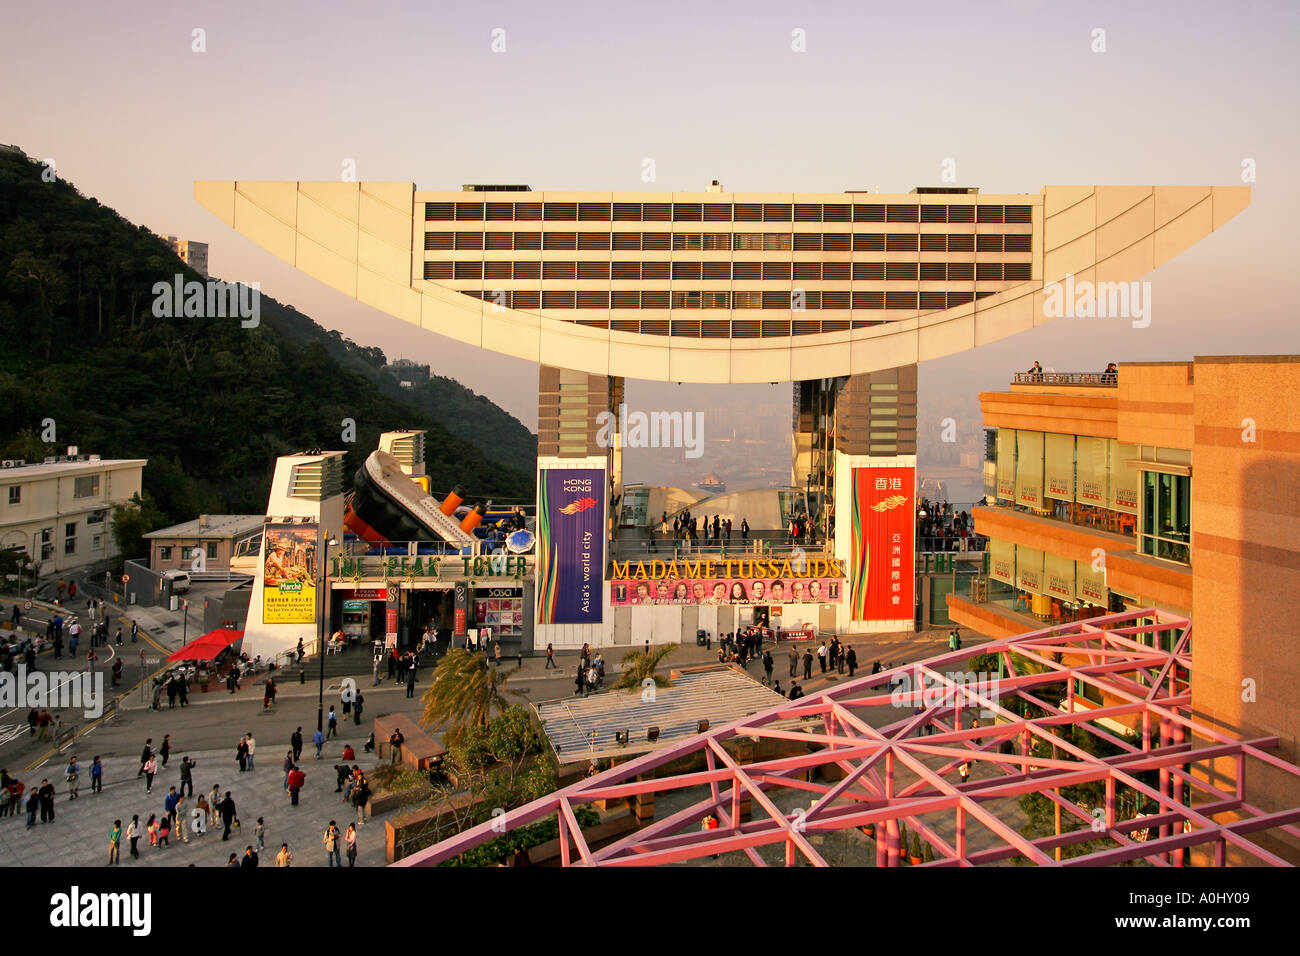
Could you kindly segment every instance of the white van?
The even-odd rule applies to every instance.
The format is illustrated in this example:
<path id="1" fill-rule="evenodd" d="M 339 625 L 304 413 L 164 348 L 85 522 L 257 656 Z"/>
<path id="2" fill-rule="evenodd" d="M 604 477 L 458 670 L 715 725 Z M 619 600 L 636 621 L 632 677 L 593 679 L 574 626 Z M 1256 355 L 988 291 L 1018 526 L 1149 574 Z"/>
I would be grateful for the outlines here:
<path id="1" fill-rule="evenodd" d="M 164 577 L 170 582 L 171 592 L 176 594 L 188 592 L 191 586 L 191 579 L 189 573 L 183 570 L 169 570 L 164 573 Z"/>

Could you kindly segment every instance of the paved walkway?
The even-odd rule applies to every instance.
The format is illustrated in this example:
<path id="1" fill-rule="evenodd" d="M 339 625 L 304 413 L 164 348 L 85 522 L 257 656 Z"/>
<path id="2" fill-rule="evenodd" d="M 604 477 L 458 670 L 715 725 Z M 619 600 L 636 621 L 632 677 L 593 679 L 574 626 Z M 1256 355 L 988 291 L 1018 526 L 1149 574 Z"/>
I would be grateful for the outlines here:
<path id="1" fill-rule="evenodd" d="M 296 809 L 283 789 L 282 748 L 258 745 L 256 770 L 240 774 L 230 750 L 200 752 L 190 755 L 199 762 L 194 772 L 195 796 L 219 784 L 223 793 L 230 789 L 242 827 L 222 842 L 220 821 L 203 836 L 191 836 L 187 845 L 172 837 L 168 848 L 150 849 L 146 836 L 139 841 L 140 859 L 130 859 L 124 838 L 120 866 L 224 866 L 232 852 L 242 857 L 245 847 L 254 843 L 254 828 L 259 815 L 266 821 L 266 852 L 260 854 L 262 866 L 272 866 L 281 843 L 288 842 L 296 866 L 328 866 L 321 835 L 332 818 L 343 832 L 357 812 L 336 793 L 333 765 L 341 760 L 341 744 L 335 739 L 325 745 L 322 760 L 313 759 L 314 747 L 308 742 L 300 765 L 308 777 Z M 80 797 L 70 801 L 62 770 L 65 764 L 51 762 L 42 771 L 57 788 L 56 821 L 27 827 L 25 814 L 0 818 L 0 866 L 106 866 L 108 839 L 114 819 L 121 819 L 124 829 L 133 814 L 139 814 L 142 828 L 150 813 L 161 815 L 169 786 L 179 786 L 179 752 L 174 752 L 167 766 L 155 778 L 152 793 L 146 793 L 143 777 L 137 778 L 138 759 L 117 757 L 106 758 L 103 794 L 92 794 L 89 785 L 89 755 L 78 753 L 82 767 Z M 384 816 L 369 819 L 359 829 L 358 866 L 385 866 Z M 377 764 L 372 755 L 359 754 L 356 763 L 368 772 Z M 20 778 L 31 787 L 40 785 L 40 776 L 25 774 Z"/>

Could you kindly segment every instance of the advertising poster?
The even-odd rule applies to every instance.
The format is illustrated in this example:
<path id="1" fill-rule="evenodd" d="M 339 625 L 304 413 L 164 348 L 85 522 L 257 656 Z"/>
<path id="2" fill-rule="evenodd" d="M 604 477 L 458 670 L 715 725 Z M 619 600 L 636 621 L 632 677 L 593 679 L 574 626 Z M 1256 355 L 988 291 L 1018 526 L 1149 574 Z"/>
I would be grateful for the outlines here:
<path id="1" fill-rule="evenodd" d="M 605 506 L 605 473 L 603 469 L 542 469 L 538 481 L 538 553 L 539 557 L 537 611 L 539 624 L 578 624 L 601 623 L 603 616 L 601 586 L 604 576 Z"/>
<path id="2" fill-rule="evenodd" d="M 283 623 L 292 624 L 313 623 L 316 619 L 316 588 L 318 533 L 316 524 L 267 524 L 264 533 L 264 563 L 263 622 L 269 624 Z"/>
<path id="3" fill-rule="evenodd" d="M 853 468 L 852 520 L 851 618 L 857 621 L 912 619 L 914 612 L 915 467 L 890 467 Z"/>
<path id="4" fill-rule="evenodd" d="M 763 605 L 840 603 L 843 583 L 839 578 L 757 578 L 753 579 L 617 579 L 611 582 L 611 604 L 615 606 L 668 605 Z"/>

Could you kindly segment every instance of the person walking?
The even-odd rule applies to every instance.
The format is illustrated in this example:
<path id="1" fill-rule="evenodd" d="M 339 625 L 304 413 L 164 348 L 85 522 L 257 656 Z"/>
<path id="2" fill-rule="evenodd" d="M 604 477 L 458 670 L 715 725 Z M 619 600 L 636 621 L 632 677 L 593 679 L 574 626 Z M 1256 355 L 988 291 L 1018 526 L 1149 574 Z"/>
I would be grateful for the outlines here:
<path id="1" fill-rule="evenodd" d="M 140 759 L 140 768 L 136 776 L 138 777 L 144 774 L 144 767 L 153 755 L 152 738 L 148 738 L 144 746 Z"/>
<path id="2" fill-rule="evenodd" d="M 66 781 L 68 786 L 69 798 L 71 801 L 77 799 L 79 786 L 80 766 L 77 761 L 77 757 L 73 755 L 70 760 L 65 772 Z"/>
<path id="3" fill-rule="evenodd" d="M 344 836 L 344 841 L 346 848 L 349 869 L 354 867 L 357 853 L 357 842 L 358 836 L 355 824 L 349 823 Z"/>
<path id="4" fill-rule="evenodd" d="M 164 800 L 164 816 L 169 820 L 173 818 L 176 805 L 179 795 L 174 786 L 171 786 Z"/>
<path id="5" fill-rule="evenodd" d="M 827 649 L 824 641 L 818 647 L 816 652 L 821 674 L 826 672 L 827 661 Z"/>
<path id="6" fill-rule="evenodd" d="M 131 639 L 131 643 L 137 643 L 139 630 L 139 626 L 136 621 L 132 620 L 130 629 Z"/>
<path id="7" fill-rule="evenodd" d="M 407 668 L 406 677 L 406 698 L 413 698 L 416 680 L 416 673 L 414 665 Z M 499 651 L 500 647 L 499 643 L 496 645 L 497 655 L 496 665 L 499 666 L 500 660 Z"/>
<path id="8" fill-rule="evenodd" d="M 259 858 L 257 853 L 252 846 L 247 846 L 243 857 L 240 862 L 240 868 L 256 868 L 259 864 Z"/>
<path id="9" fill-rule="evenodd" d="M 370 789 L 366 777 L 362 774 L 351 791 L 350 798 L 358 813 L 358 826 L 365 824 L 365 808 L 370 796 Z"/>
<path id="10" fill-rule="evenodd" d="M 276 857 L 276 867 L 290 867 L 293 859 L 292 855 L 289 850 L 287 843 L 283 843 Z"/>
<path id="11" fill-rule="evenodd" d="M 364 697 L 358 690 L 353 705 L 353 711 L 355 724 L 360 727 L 362 716 Z"/>
<path id="12" fill-rule="evenodd" d="M 300 759 L 300 755 L 303 748 L 302 726 L 299 726 L 291 736 L 291 749 L 293 761 L 295 763 Z"/>
<path id="13" fill-rule="evenodd" d="M 146 780 L 146 792 L 150 793 L 152 789 L 152 783 L 158 769 L 156 759 L 151 755 L 145 762 L 143 769 L 143 773 Z"/>
<path id="14" fill-rule="evenodd" d="M 110 833 L 108 863 L 109 866 L 120 865 L 120 846 L 123 833 L 121 819 L 115 819 Z"/>
<path id="15" fill-rule="evenodd" d="M 100 756 L 96 755 L 93 759 L 92 765 L 90 769 L 90 776 L 92 793 L 101 794 L 103 785 L 102 781 L 103 773 L 103 768 Z"/>
<path id="16" fill-rule="evenodd" d="M 339 844 L 341 834 L 335 821 L 331 820 L 323 834 L 323 843 L 327 854 L 328 866 L 332 868 L 342 866 L 341 851 Z"/>
<path id="17" fill-rule="evenodd" d="M 322 756 L 322 749 L 325 741 L 325 737 L 321 730 L 317 729 L 313 734 L 312 741 L 315 747 L 315 759 L 319 760 Z"/>
<path id="18" fill-rule="evenodd" d="M 258 816 L 255 831 L 256 842 L 255 842 L 256 848 L 259 852 L 265 850 L 265 827 L 264 818 Z"/>
<path id="19" fill-rule="evenodd" d="M 811 651 L 805 650 L 803 657 L 803 663 L 804 677 L 805 681 L 811 680 L 811 675 L 813 660 L 813 655 Z"/>
<path id="20" fill-rule="evenodd" d="M 172 812 L 173 826 L 176 835 L 182 843 L 189 844 L 187 825 L 188 809 L 185 805 L 185 800 L 183 794 L 177 793 Z"/>
<path id="21" fill-rule="evenodd" d="M 219 807 L 222 799 L 220 789 L 218 785 L 214 785 L 209 793 L 207 800 L 209 808 L 209 825 L 214 826 L 219 816 Z"/>
<path id="22" fill-rule="evenodd" d="M 555 665 L 553 644 L 548 643 L 546 650 L 546 662 L 544 670 L 554 668 L 558 669 L 556 663 Z"/>
<path id="23" fill-rule="evenodd" d="M 245 772 L 247 768 L 247 741 L 246 736 L 241 736 L 237 746 L 236 756 L 239 772 Z"/>
<path id="24" fill-rule="evenodd" d="M 245 736 L 247 748 L 247 767 L 250 772 L 254 770 L 255 759 L 255 749 L 256 745 L 253 733 L 250 731 Z"/>
<path id="25" fill-rule="evenodd" d="M 292 749 L 286 753 L 283 764 L 283 768 L 284 776 L 283 785 L 285 792 L 288 792 L 288 782 L 289 774 L 292 770 L 294 766 L 294 755 Z"/>
<path id="26" fill-rule="evenodd" d="M 180 793 L 193 797 L 192 769 L 196 765 L 196 761 L 190 759 L 187 755 L 183 755 L 180 765 Z"/>
<path id="27" fill-rule="evenodd" d="M 231 792 L 227 791 L 224 798 L 218 806 L 219 811 L 223 826 L 223 841 L 228 840 L 236 815 L 236 806 L 231 796 Z"/>
<path id="28" fill-rule="evenodd" d="M 846 650 L 845 658 L 848 669 L 848 674 L 852 679 L 857 666 L 857 656 L 854 648 L 851 646 Z"/>
<path id="29" fill-rule="evenodd" d="M 772 677 L 774 666 L 774 662 L 770 650 L 765 650 L 762 659 L 765 675 L 764 683 L 770 686 L 772 682 Z"/>
<path id="30" fill-rule="evenodd" d="M 789 678 L 796 678 L 797 672 L 799 660 L 799 656 L 797 650 L 792 646 L 788 652 Z"/>
<path id="31" fill-rule="evenodd" d="M 331 704 L 327 717 L 327 737 L 337 737 L 337 715 L 334 706 Z"/>
<path id="32" fill-rule="evenodd" d="M 288 775 L 288 787 L 291 799 L 291 806 L 295 807 L 299 806 L 299 794 L 301 789 L 305 782 L 305 773 L 295 765 L 290 771 Z"/>
<path id="33" fill-rule="evenodd" d="M 150 847 L 158 849 L 159 831 L 159 825 L 155 814 L 150 814 L 145 826 L 145 830 L 148 836 Z"/>
<path id="34" fill-rule="evenodd" d="M 26 804 L 27 815 L 26 828 L 33 828 L 36 824 L 37 811 L 42 807 L 37 788 L 31 788 L 28 793 Z"/>
<path id="35" fill-rule="evenodd" d="M 170 735 L 165 735 L 159 749 L 159 755 L 161 758 L 161 767 L 166 768 L 171 749 L 170 740 Z"/>
<path id="36" fill-rule="evenodd" d="M 55 822 L 55 799 L 56 795 L 54 786 L 47 779 L 43 778 L 41 786 L 38 791 L 41 814 L 41 822 Z"/>
<path id="37" fill-rule="evenodd" d="M 133 858 L 139 858 L 137 843 L 140 836 L 140 827 L 138 815 L 133 815 L 131 821 L 126 827 L 125 835 L 129 845 L 129 855 Z"/>
<path id="38" fill-rule="evenodd" d="M 210 808 L 205 796 L 201 793 L 190 815 L 190 824 L 191 832 L 197 837 L 203 835 L 206 831 Z"/>

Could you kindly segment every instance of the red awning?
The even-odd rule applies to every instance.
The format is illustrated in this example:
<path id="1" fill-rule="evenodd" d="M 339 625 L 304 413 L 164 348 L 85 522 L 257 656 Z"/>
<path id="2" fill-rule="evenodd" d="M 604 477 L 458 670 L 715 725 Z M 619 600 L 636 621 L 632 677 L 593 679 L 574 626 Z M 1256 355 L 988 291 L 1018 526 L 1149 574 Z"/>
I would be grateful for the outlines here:
<path id="1" fill-rule="evenodd" d="M 186 660 L 213 660 L 229 646 L 244 636 L 244 630 L 221 628 L 208 633 L 185 645 L 167 658 L 167 662 Z"/>

